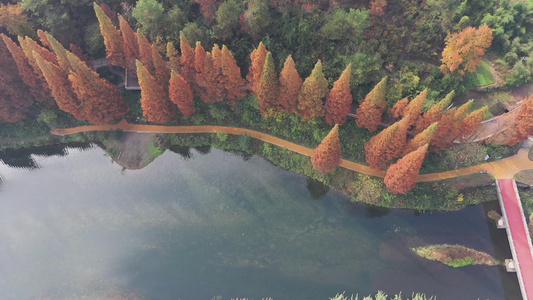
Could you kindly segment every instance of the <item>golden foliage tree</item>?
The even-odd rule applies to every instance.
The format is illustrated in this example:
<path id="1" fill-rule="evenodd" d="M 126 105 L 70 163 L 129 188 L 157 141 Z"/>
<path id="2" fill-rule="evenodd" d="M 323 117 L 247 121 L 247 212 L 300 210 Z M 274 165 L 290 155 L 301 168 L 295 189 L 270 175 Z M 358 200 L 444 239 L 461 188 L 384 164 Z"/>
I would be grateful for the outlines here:
<path id="1" fill-rule="evenodd" d="M 275 68 L 273 59 L 271 53 L 269 52 L 266 58 L 258 85 L 257 90 L 257 98 L 259 105 L 261 114 L 266 115 L 270 114 L 269 110 L 274 110 L 276 106 L 278 94 L 278 77 Z"/>
<path id="2" fill-rule="evenodd" d="M 68 51 L 68 50 L 64 48 L 64 46 L 51 35 L 50 34 L 46 34 L 46 39 L 48 42 L 56 57 L 56 59 L 60 68 L 68 75 L 71 69 L 71 65 L 67 55 Z"/>
<path id="3" fill-rule="evenodd" d="M 409 127 L 415 124 L 419 118 L 422 112 L 422 108 L 427 96 L 427 89 L 421 92 L 412 100 L 408 104 L 403 111 L 403 116 L 408 115 L 410 115 L 410 118 Z"/>
<path id="4" fill-rule="evenodd" d="M 435 122 L 427 127 L 425 130 L 418 134 L 412 139 L 409 141 L 404 149 L 403 154 L 404 156 L 409 153 L 416 150 L 417 149 L 426 144 L 430 144 L 431 141 L 434 133 L 438 126 L 438 122 Z"/>
<path id="5" fill-rule="evenodd" d="M 288 113 L 295 113 L 297 109 L 298 100 L 298 96 L 302 85 L 302 80 L 296 69 L 294 60 L 290 54 L 286 60 L 283 68 L 280 73 L 279 78 L 279 105 L 278 109 L 283 110 Z"/>
<path id="6" fill-rule="evenodd" d="M 462 127 L 461 131 L 459 135 L 463 139 L 471 135 L 479 126 L 484 119 L 487 112 L 488 108 L 487 106 L 483 106 L 483 107 L 470 113 L 463 121 Z"/>
<path id="7" fill-rule="evenodd" d="M 384 77 L 366 96 L 361 102 L 359 107 L 356 112 L 356 116 L 357 118 L 356 122 L 359 127 L 365 128 L 371 132 L 376 131 L 378 126 L 382 120 L 382 115 L 385 109 L 386 105 L 386 91 L 387 77 Z"/>
<path id="8" fill-rule="evenodd" d="M 179 54 L 177 50 L 172 42 L 168 42 L 167 44 L 166 51 L 166 55 L 170 69 L 176 72 L 180 72 L 180 58 Z"/>
<path id="9" fill-rule="evenodd" d="M 301 88 L 298 98 L 298 107 L 297 114 L 301 116 L 304 119 L 310 119 L 316 117 L 322 117 L 324 114 L 324 110 L 322 101 L 320 88 L 316 78 L 311 74 L 304 82 Z"/>
<path id="10" fill-rule="evenodd" d="M 327 123 L 332 126 L 336 124 L 340 126 L 346 123 L 347 115 L 350 111 L 353 98 L 351 93 L 350 84 L 351 64 L 349 64 L 335 83 L 328 95 L 325 104 L 326 108 L 325 117 Z"/>
<path id="11" fill-rule="evenodd" d="M 102 35 L 104 39 L 104 43 L 106 50 L 106 56 L 109 60 L 109 64 L 113 65 L 125 67 L 125 59 L 124 54 L 123 39 L 120 32 L 112 22 L 110 18 L 106 15 L 99 5 L 93 2 L 94 9 L 99 23 Z"/>
<path id="12" fill-rule="evenodd" d="M 33 51 L 37 52 L 43 59 L 57 65 L 58 64 L 57 60 L 56 55 L 47 49 L 41 46 L 34 40 L 28 37 L 23 38 L 19 36 L 18 39 L 20 46 L 23 50 L 25 54 L 28 59 L 28 63 L 38 72 L 41 72 L 33 55 Z"/>
<path id="13" fill-rule="evenodd" d="M 335 125 L 326 137 L 322 141 L 319 146 L 314 149 L 313 154 L 311 158 L 314 168 L 320 172 L 320 173 L 325 174 L 332 172 L 339 166 L 341 157 L 341 150 L 339 136 L 339 126 Z"/>
<path id="14" fill-rule="evenodd" d="M 423 162 L 427 153 L 428 145 L 427 144 L 408 154 L 389 167 L 384 180 L 388 190 L 393 193 L 397 194 L 399 193 L 404 194 L 416 186 L 416 180 Z"/>
<path id="15" fill-rule="evenodd" d="M 431 124 L 439 121 L 445 111 L 450 105 L 455 93 L 454 91 L 449 92 L 444 98 L 434 105 L 426 112 L 420 117 L 416 124 L 415 132 L 418 133 L 422 132 L 424 130 Z"/>
<path id="16" fill-rule="evenodd" d="M 321 60 L 318 60 L 314 67 L 312 71 L 311 76 L 315 77 L 316 81 L 318 85 L 318 95 L 321 99 L 325 99 L 329 92 L 328 83 L 323 73 L 323 68 Z"/>
<path id="17" fill-rule="evenodd" d="M 477 29 L 473 27 L 468 27 L 457 33 L 449 34 L 446 40 L 446 46 L 442 53 L 442 61 L 441 70 L 445 73 L 459 71 L 462 75 L 466 72 L 475 72 L 477 67 L 481 61 L 486 49 L 491 45 L 493 37 L 492 30 L 488 25 L 483 25 Z"/>

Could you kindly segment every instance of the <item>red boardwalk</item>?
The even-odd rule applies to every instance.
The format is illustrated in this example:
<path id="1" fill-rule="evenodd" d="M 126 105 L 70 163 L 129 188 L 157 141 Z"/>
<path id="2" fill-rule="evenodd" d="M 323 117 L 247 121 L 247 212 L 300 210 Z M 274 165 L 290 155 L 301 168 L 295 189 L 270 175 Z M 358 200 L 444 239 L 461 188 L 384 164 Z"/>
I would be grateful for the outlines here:
<path id="1" fill-rule="evenodd" d="M 501 194 L 502 211 L 507 222 L 507 231 L 510 242 L 513 255 L 513 259 L 517 268 L 517 273 L 524 300 L 533 300 L 533 255 L 531 242 L 522 208 L 514 180 L 510 179 L 498 179 L 499 190 Z"/>

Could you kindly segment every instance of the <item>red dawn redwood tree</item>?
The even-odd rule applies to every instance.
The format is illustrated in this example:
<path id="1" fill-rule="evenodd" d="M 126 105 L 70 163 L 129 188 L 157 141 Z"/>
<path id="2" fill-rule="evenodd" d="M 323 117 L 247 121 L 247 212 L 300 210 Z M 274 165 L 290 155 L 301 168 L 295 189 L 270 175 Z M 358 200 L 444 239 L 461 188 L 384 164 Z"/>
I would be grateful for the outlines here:
<path id="1" fill-rule="evenodd" d="M 461 133 L 463 130 L 464 121 L 468 114 L 470 110 L 474 100 L 470 100 L 465 103 L 459 107 L 457 109 L 454 115 L 454 119 L 453 126 L 448 134 L 449 134 L 448 144 L 445 146 L 447 147 L 451 146 L 454 140 L 461 137 Z"/>
<path id="2" fill-rule="evenodd" d="M 320 172 L 320 173 L 325 174 L 332 172 L 339 166 L 341 158 L 341 150 L 339 136 L 339 126 L 335 125 L 326 137 L 322 141 L 314 150 L 311 158 L 314 168 Z"/>
<path id="3" fill-rule="evenodd" d="M 269 110 L 272 110 L 276 108 L 277 99 L 278 95 L 278 79 L 273 60 L 271 53 L 269 52 L 267 55 L 258 85 L 257 90 L 257 98 L 259 105 L 261 114 L 266 115 L 270 115 Z"/>
<path id="4" fill-rule="evenodd" d="M 205 50 L 199 41 L 197 41 L 196 44 L 194 51 L 194 59 L 195 77 L 195 81 L 198 86 L 204 87 L 207 85 L 205 76 L 205 72 L 206 58 L 207 54 Z"/>
<path id="5" fill-rule="evenodd" d="M 298 100 L 298 108 L 297 113 L 304 119 L 310 119 L 316 117 L 322 117 L 324 113 L 323 105 L 319 86 L 315 77 L 311 75 L 306 79 L 301 88 Z"/>
<path id="6" fill-rule="evenodd" d="M 74 91 L 79 99 L 83 102 L 83 107 L 88 121 L 93 124 L 107 124 L 112 123 L 124 117 L 128 111 L 128 107 L 119 89 L 114 85 L 99 76 L 95 71 L 88 67 L 85 63 L 72 53 L 67 53 L 72 69 L 68 77 Z"/>
<path id="7" fill-rule="evenodd" d="M 139 59 L 145 68 L 153 75 L 155 70 L 154 70 L 152 54 L 152 46 L 149 42 L 144 34 L 138 28 L 137 33 L 137 40 L 139 51 Z"/>
<path id="8" fill-rule="evenodd" d="M 84 52 L 80 47 L 76 45 L 71 43 L 69 46 L 70 51 L 77 56 L 89 66 L 93 67 L 92 66 L 92 61 L 87 53 Z"/>
<path id="9" fill-rule="evenodd" d="M 126 68 L 131 72 L 136 72 L 135 60 L 139 58 L 139 45 L 138 45 L 136 33 L 122 15 L 118 16 L 120 30 L 122 34 L 125 63 Z"/>
<path id="10" fill-rule="evenodd" d="M 37 63 L 47 82 L 51 89 L 51 93 L 60 109 L 73 115 L 77 120 L 86 120 L 86 114 L 83 108 L 82 103 L 74 92 L 65 72 L 59 67 L 54 64 L 43 59 L 38 53 L 34 52 L 33 54 Z"/>
<path id="11" fill-rule="evenodd" d="M 419 118 L 419 117 L 422 112 L 422 108 L 427 96 L 427 89 L 421 92 L 412 100 L 409 103 L 403 111 L 403 116 L 408 115 L 410 115 L 410 118 L 409 127 L 415 124 Z"/>
<path id="12" fill-rule="evenodd" d="M 32 39 L 27 37 L 23 38 L 18 36 L 19 43 L 25 54 L 28 59 L 29 64 L 35 69 L 33 70 L 40 70 L 33 56 L 33 51 L 37 52 L 42 58 L 57 65 L 58 64 L 57 60 L 56 55 L 47 49 L 41 46 L 35 41 Z"/>
<path id="13" fill-rule="evenodd" d="M 423 131 L 415 136 L 414 138 L 409 141 L 404 149 L 403 154 L 404 156 L 409 153 L 413 151 L 426 144 L 430 144 L 431 141 L 434 133 L 438 126 L 438 122 L 435 122 L 429 126 Z"/>
<path id="14" fill-rule="evenodd" d="M 93 4 L 96 15 L 99 22 L 100 27 L 102 35 L 104 39 L 104 43 L 106 50 L 106 57 L 108 58 L 111 65 L 121 66 L 125 67 L 125 60 L 123 43 L 123 39 L 120 32 L 112 22 L 110 18 L 106 15 L 99 5 L 94 2 Z"/>
<path id="15" fill-rule="evenodd" d="M 421 132 L 431 124 L 439 121 L 446 109 L 450 106 L 452 99 L 454 96 L 454 91 L 449 92 L 442 100 L 435 104 L 426 112 L 418 119 L 415 130 L 417 133 Z"/>
<path id="16" fill-rule="evenodd" d="M 190 85 L 184 78 L 184 77 L 172 70 L 171 77 L 169 87 L 169 93 L 170 99 L 173 103 L 177 105 L 182 114 L 186 116 L 189 116 L 195 113 L 195 110 L 193 98 L 193 92 Z"/>
<path id="17" fill-rule="evenodd" d="M 515 123 L 513 127 L 513 136 L 509 143 L 510 144 L 526 140 L 529 136 L 533 135 L 533 96 L 529 96 L 524 99 L 521 104 L 520 109 L 515 119 Z"/>
<path id="18" fill-rule="evenodd" d="M 48 39 L 47 33 L 40 29 L 38 29 L 37 32 L 39 39 L 42 45 L 49 49 L 50 50 L 52 50 L 52 47 Z"/>
<path id="19" fill-rule="evenodd" d="M 388 147 L 386 149 L 385 154 L 385 158 L 387 161 L 391 161 L 396 158 L 400 157 L 406 145 L 407 141 L 407 131 L 409 123 L 410 117 L 411 116 L 407 115 L 397 122 L 398 123 L 398 127 L 389 143 Z"/>
<path id="20" fill-rule="evenodd" d="M 201 78 L 204 79 L 200 82 L 198 82 L 199 92 L 201 98 L 204 102 L 209 103 L 213 103 L 220 102 L 224 100 L 224 93 L 225 91 L 221 83 L 222 81 L 222 76 L 219 66 L 218 68 L 219 63 L 216 59 L 212 54 L 208 52 L 204 59 L 204 63 L 203 72 Z"/>
<path id="21" fill-rule="evenodd" d="M 386 158 L 386 153 L 390 151 L 389 148 L 395 136 L 399 126 L 399 122 L 396 122 L 379 133 L 371 138 L 365 145 L 365 157 L 366 161 L 371 167 L 375 169 L 382 170 L 386 167 L 389 162 Z"/>
<path id="22" fill-rule="evenodd" d="M 325 113 L 325 118 L 327 123 L 332 126 L 336 124 L 340 126 L 346 123 L 347 115 L 350 111 L 353 100 L 350 88 L 350 84 L 351 64 L 349 64 L 335 83 L 333 87 L 329 93 L 327 97 L 325 105 L 327 109 Z"/>
<path id="23" fill-rule="evenodd" d="M 442 53 L 442 61 L 441 70 L 445 73 L 453 72 L 457 71 L 464 75 L 465 71 L 470 72 L 475 72 L 482 59 L 486 49 L 491 45 L 493 37 L 492 30 L 489 26 L 485 24 L 477 29 L 473 27 L 468 27 L 457 33 L 449 34 L 446 40 L 446 46 Z"/>
<path id="24" fill-rule="evenodd" d="M 181 73 L 186 80 L 192 85 L 195 81 L 195 64 L 194 60 L 195 56 L 195 51 L 191 46 L 189 42 L 183 33 L 184 32 L 180 32 L 180 47 L 181 51 L 180 62 L 180 69 Z"/>
<path id="25" fill-rule="evenodd" d="M 21 120 L 26 117 L 31 105 L 30 96 L 29 92 L 22 82 L 22 79 L 17 70 L 17 66 L 3 40 L 0 38 L 0 119 L 0 123 L 6 122 L 13 123 Z"/>
<path id="26" fill-rule="evenodd" d="M 487 106 L 485 106 L 469 114 L 464 120 L 462 125 L 462 129 L 460 133 L 460 137 L 464 139 L 465 138 L 471 135 L 479 126 L 484 119 L 488 109 Z"/>
<path id="27" fill-rule="evenodd" d="M 329 92 L 328 83 L 323 73 L 323 69 L 321 60 L 318 60 L 314 67 L 312 71 L 311 76 L 315 77 L 316 81 L 318 85 L 318 95 L 321 99 L 325 99 Z"/>
<path id="28" fill-rule="evenodd" d="M 279 109 L 283 110 L 288 113 L 295 113 L 297 109 L 298 99 L 298 95 L 300 91 L 302 84 L 302 80 L 296 69 L 294 60 L 290 54 L 286 60 L 283 68 L 280 73 L 279 78 Z"/>
<path id="29" fill-rule="evenodd" d="M 394 104 L 390 111 L 391 116 L 396 119 L 401 117 L 403 114 L 403 113 L 409 102 L 408 97 L 406 97 L 402 99 Z"/>
<path id="30" fill-rule="evenodd" d="M 248 74 L 246 78 L 248 82 L 248 85 L 253 95 L 257 95 L 258 91 L 259 83 L 261 75 L 266 58 L 268 52 L 262 42 L 260 42 L 258 47 L 252 51 L 250 56 L 251 60 L 251 65 L 250 65 Z"/>
<path id="31" fill-rule="evenodd" d="M 167 44 L 166 51 L 166 55 L 170 69 L 176 72 L 180 72 L 180 59 L 179 54 L 177 50 L 172 42 L 168 42 Z"/>
<path id="32" fill-rule="evenodd" d="M 431 151 L 436 153 L 440 152 L 445 149 L 450 145 L 450 135 L 453 130 L 454 126 L 455 118 L 455 114 L 458 108 L 451 108 L 445 112 L 438 122 L 438 126 L 433 135 L 430 145 L 432 146 Z"/>
<path id="33" fill-rule="evenodd" d="M 384 77 L 366 96 L 362 101 L 359 107 L 356 112 L 356 116 L 357 118 L 356 122 L 359 127 L 365 128 L 371 132 L 376 131 L 378 126 L 382 120 L 382 115 L 385 109 L 386 105 L 386 91 L 387 77 Z"/>
<path id="34" fill-rule="evenodd" d="M 241 71 L 237 64 L 233 55 L 224 44 L 222 48 L 221 66 L 222 72 L 224 79 L 224 86 L 226 90 L 226 98 L 233 104 L 238 100 L 246 96 L 246 92 L 244 90 L 245 81 L 241 75 Z"/>
<path id="35" fill-rule="evenodd" d="M 194 0 L 194 2 L 198 3 L 200 6 L 200 11 L 203 17 L 207 19 L 210 23 L 211 20 L 212 22 L 215 17 L 216 12 L 218 7 L 222 2 L 219 0 Z"/>
<path id="36" fill-rule="evenodd" d="M 34 99 L 40 102 L 51 103 L 51 96 L 49 87 L 44 78 L 39 76 L 39 73 L 35 72 L 32 66 L 29 64 L 28 59 L 21 48 L 14 42 L 9 38 L 3 34 L 0 34 L 12 57 L 17 66 L 18 72 L 24 82 L 29 88 L 29 90 L 32 95 Z"/>
<path id="37" fill-rule="evenodd" d="M 143 114 L 150 122 L 159 123 L 166 123 L 172 120 L 176 116 L 176 111 L 173 104 L 167 99 L 160 96 L 166 93 L 164 92 L 162 86 L 158 84 L 155 79 L 139 60 L 136 61 L 137 68 L 137 72 L 141 89 L 141 106 L 143 110 Z"/>
<path id="38" fill-rule="evenodd" d="M 408 154 L 389 167 L 384 180 L 387 188 L 390 192 L 397 194 L 399 193 L 404 194 L 416 186 L 416 181 L 421 167 L 426 155 L 428 147 L 428 143 L 416 150 Z"/>
<path id="39" fill-rule="evenodd" d="M 57 61 L 60 68 L 68 75 L 69 71 L 71 70 L 71 66 L 67 53 L 68 52 L 59 41 L 56 40 L 53 36 L 49 35 L 47 35 L 47 39 L 49 42 L 51 48 L 56 56 Z"/>
<path id="40" fill-rule="evenodd" d="M 160 82 L 164 85 L 168 85 L 169 79 L 170 81 L 170 70 L 167 66 L 165 61 L 162 56 L 157 49 L 153 46 L 152 45 L 151 50 L 152 60 L 154 68 L 154 75 L 156 80 Z"/>

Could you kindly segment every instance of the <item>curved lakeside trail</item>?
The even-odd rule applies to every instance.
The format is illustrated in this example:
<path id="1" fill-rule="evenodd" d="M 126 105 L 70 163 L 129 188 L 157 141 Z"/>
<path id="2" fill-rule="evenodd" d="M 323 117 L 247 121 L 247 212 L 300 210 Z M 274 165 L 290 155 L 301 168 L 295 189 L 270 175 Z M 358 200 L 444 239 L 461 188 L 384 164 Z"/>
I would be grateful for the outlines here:
<path id="1" fill-rule="evenodd" d="M 219 126 L 204 125 L 198 126 L 172 126 L 131 124 L 123 119 L 120 123 L 107 125 L 91 125 L 60 129 L 52 129 L 51 132 L 57 135 L 66 135 L 90 131 L 106 131 L 119 129 L 127 132 L 150 133 L 211 133 L 224 132 L 230 134 L 241 135 L 245 134 L 257 139 L 282 147 L 286 148 L 297 153 L 308 156 L 312 155 L 313 149 L 308 148 L 258 131 L 242 128 Z M 513 178 L 515 174 L 523 170 L 533 169 L 533 161 L 528 160 L 528 151 L 524 149 L 520 149 L 517 155 L 496 161 L 465 168 L 438 173 L 424 174 L 419 175 L 417 182 L 430 182 L 478 173 L 486 170 L 497 179 L 509 178 Z M 374 176 L 380 177 L 384 177 L 386 172 L 381 170 L 377 170 L 364 165 L 341 159 L 340 166 L 347 169 Z"/>

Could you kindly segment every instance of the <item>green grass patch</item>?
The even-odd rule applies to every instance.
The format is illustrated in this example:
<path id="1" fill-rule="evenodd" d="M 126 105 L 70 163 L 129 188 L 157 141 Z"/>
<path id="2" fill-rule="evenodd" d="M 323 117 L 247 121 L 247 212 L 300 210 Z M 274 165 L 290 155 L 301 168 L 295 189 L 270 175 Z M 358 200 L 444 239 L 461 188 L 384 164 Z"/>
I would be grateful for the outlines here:
<path id="1" fill-rule="evenodd" d="M 495 83 L 494 77 L 493 77 L 490 66 L 486 60 L 483 60 L 477 68 L 476 72 L 471 73 L 467 73 L 468 87 L 481 87 L 493 84 Z"/>

